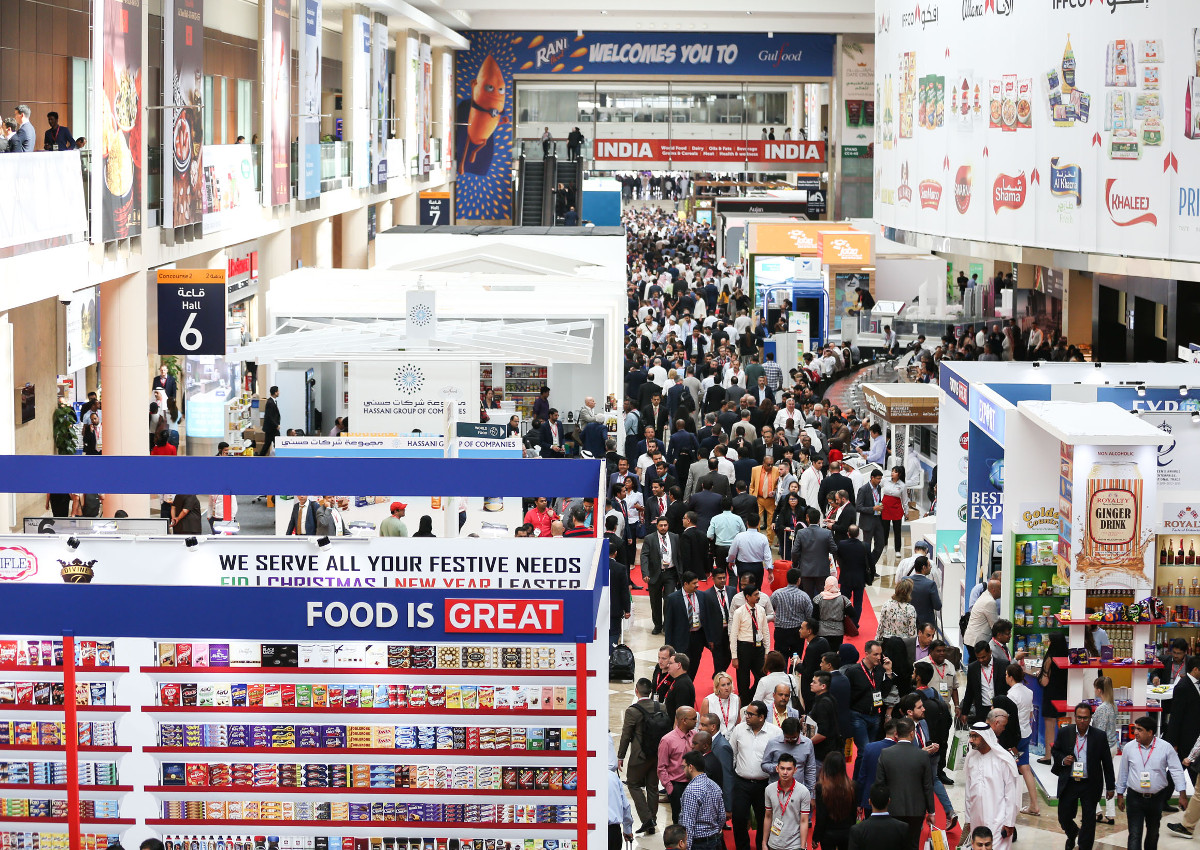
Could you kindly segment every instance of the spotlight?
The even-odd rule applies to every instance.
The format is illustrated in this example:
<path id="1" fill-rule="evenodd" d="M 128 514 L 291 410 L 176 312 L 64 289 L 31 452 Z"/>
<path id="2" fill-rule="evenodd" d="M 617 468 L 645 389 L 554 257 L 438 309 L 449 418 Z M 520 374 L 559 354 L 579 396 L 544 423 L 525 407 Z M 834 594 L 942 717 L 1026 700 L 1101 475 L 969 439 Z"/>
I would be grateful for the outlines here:
<path id="1" fill-rule="evenodd" d="M 1099 368 L 1098 369 L 1102 367 L 1102 363 L 1100 362 L 1095 362 L 1094 364 L 1095 368 Z"/>
<path id="2" fill-rule="evenodd" d="M 330 541 L 328 536 L 321 536 L 316 539 L 316 545 L 322 549 L 330 545 Z"/>
<path id="3" fill-rule="evenodd" d="M 1137 417 L 1141 417 L 1143 413 L 1141 409 L 1134 408 L 1130 412 Z"/>
<path id="4" fill-rule="evenodd" d="M 1036 360 L 1032 362 L 1033 368 L 1040 368 L 1041 362 Z"/>
<path id="5" fill-rule="evenodd" d="M 1146 389 L 1144 385 L 1139 385 L 1137 388 L 1137 395 L 1140 397 L 1145 397 L 1146 393 Z"/>
<path id="6" fill-rule="evenodd" d="M 189 549 L 196 548 L 199 544 L 198 539 L 194 536 L 190 536 L 185 539 L 185 546 Z"/>
<path id="7" fill-rule="evenodd" d="M 1200 423 L 1200 410 L 1194 410 L 1191 415 L 1191 419 L 1193 423 Z"/>
<path id="8" fill-rule="evenodd" d="M 1188 387 L 1185 385 L 1181 385 L 1179 388 L 1179 392 L 1181 397 L 1186 397 L 1188 393 Z"/>
<path id="9" fill-rule="evenodd" d="M 73 550 L 77 550 L 80 545 L 80 540 L 76 537 L 72 536 L 68 538 L 67 545 L 69 549 Z"/>

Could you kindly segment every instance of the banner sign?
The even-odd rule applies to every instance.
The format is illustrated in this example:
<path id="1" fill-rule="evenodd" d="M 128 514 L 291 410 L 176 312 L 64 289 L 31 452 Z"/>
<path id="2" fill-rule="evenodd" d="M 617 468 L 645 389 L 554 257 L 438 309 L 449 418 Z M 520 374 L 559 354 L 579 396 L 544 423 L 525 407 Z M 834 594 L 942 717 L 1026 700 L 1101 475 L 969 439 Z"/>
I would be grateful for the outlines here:
<path id="1" fill-rule="evenodd" d="M 1070 563 L 1070 583 L 1072 588 L 1128 588 L 1143 590 L 1152 586 L 1153 564 L 1157 553 L 1154 544 L 1155 523 L 1147 515 L 1156 503 L 1157 481 L 1153 473 L 1153 446 L 1101 446 L 1075 445 L 1073 449 L 1074 522 L 1070 527 L 1073 558 Z"/>
<path id="2" fill-rule="evenodd" d="M 97 362 L 98 358 L 99 326 L 99 317 L 98 313 L 99 299 L 98 287 L 92 287 L 73 293 L 71 302 L 66 306 L 67 373 L 72 374 Z"/>
<path id="3" fill-rule="evenodd" d="M 370 103 L 371 117 L 371 153 L 373 166 L 372 182 L 381 187 L 387 183 L 386 141 L 389 124 L 388 107 L 388 84 L 387 63 L 388 31 L 387 24 L 376 22 L 372 26 L 372 33 L 370 46 L 371 66 L 371 99 Z"/>
<path id="4" fill-rule="evenodd" d="M 88 225 L 80 151 L 48 151 L 35 158 L 20 157 L 14 158 L 0 157 L 0 185 L 14 186 L 25 185 L 37 187 L 37 191 L 23 197 L 19 209 L 0 216 L 0 250 L 20 247 L 28 253 L 76 241 L 87 233 Z"/>
<path id="5" fill-rule="evenodd" d="M 420 47 L 419 77 L 420 91 L 417 116 L 420 165 L 420 174 L 428 174 L 432 168 L 432 82 L 433 70 L 432 47 L 429 42 L 421 42 Z"/>
<path id="6" fill-rule="evenodd" d="M 826 144 L 820 141 L 708 140 L 685 139 L 681 140 L 645 139 L 596 139 L 593 144 L 595 160 L 644 161 L 691 160 L 765 163 L 824 163 L 826 154 Z"/>
<path id="7" fill-rule="evenodd" d="M 226 297 L 226 269 L 179 270 L 175 269 L 160 269 L 156 271 L 157 281 L 158 321 L 158 354 L 163 355 L 225 355 Z"/>
<path id="8" fill-rule="evenodd" d="M 203 165 L 203 124 L 200 116 L 203 99 L 203 0 L 172 0 L 166 5 L 170 10 L 171 24 L 164 29 L 164 66 L 173 72 L 167 94 L 167 109 L 163 110 L 163 163 L 170 163 L 170 201 L 163 204 L 164 227 L 177 227 L 200 223 L 204 208 L 202 185 Z"/>
<path id="9" fill-rule="evenodd" d="M 1200 25 L 1193 0 L 1082 0 L 922 2 L 915 9 L 911 0 L 881 0 L 875 10 L 874 218 L 884 226 L 949 238 L 997 242 L 1042 248 L 1194 261 L 1200 258 L 1200 64 Z"/>
<path id="10" fill-rule="evenodd" d="M 359 435 L 331 437 L 280 437 L 276 439 L 275 450 L 276 456 L 300 457 L 368 457 L 445 458 L 445 437 L 439 435 L 421 436 L 404 435 L 390 436 Z M 479 425 L 461 422 L 456 424 L 459 435 L 454 442 L 457 447 L 457 458 L 522 458 L 522 445 L 517 437 L 478 436 L 462 433 L 464 426 L 472 428 L 498 428 L 506 432 L 506 426 Z"/>
<path id="11" fill-rule="evenodd" d="M 450 193 L 438 191 L 421 191 L 419 195 L 419 224 L 426 226 L 450 225 L 449 212 L 449 203 Z"/>
<path id="12" fill-rule="evenodd" d="M 231 229 L 255 221 L 261 217 L 258 189 L 252 157 L 253 149 L 249 144 L 231 145 L 205 145 L 203 155 L 204 168 L 203 229 L 205 234 Z"/>
<path id="13" fill-rule="evenodd" d="M 271 205 L 282 205 L 291 201 L 290 155 L 291 145 L 291 0 L 271 0 L 270 42 L 267 54 L 267 88 L 271 131 L 270 135 L 269 178 Z"/>
<path id="14" fill-rule="evenodd" d="M 478 364 L 470 361 L 432 361 L 419 358 L 409 361 L 356 361 L 349 374 L 349 417 L 358 432 L 381 435 L 417 434 L 424 436 L 444 434 L 443 408 L 448 404 L 457 404 L 457 418 L 464 421 L 478 417 Z"/>
<path id="15" fill-rule="evenodd" d="M 300 0 L 300 15 L 297 20 L 297 39 L 299 51 L 299 88 L 300 114 L 298 119 L 299 129 L 299 161 L 297 187 L 297 199 L 314 198 L 320 196 L 321 172 L 320 127 L 321 99 L 321 64 L 322 0 Z"/>
<path id="16" fill-rule="evenodd" d="M 92 169 L 93 197 L 101 196 L 101 223 L 91 231 L 105 243 L 137 236 L 142 233 L 142 140 L 143 130 L 142 87 L 143 81 L 141 0 L 95 0 L 93 30 L 96 36 L 93 55 L 102 57 L 101 79 L 94 89 L 99 99 L 96 110 L 100 123 L 101 167 Z"/>

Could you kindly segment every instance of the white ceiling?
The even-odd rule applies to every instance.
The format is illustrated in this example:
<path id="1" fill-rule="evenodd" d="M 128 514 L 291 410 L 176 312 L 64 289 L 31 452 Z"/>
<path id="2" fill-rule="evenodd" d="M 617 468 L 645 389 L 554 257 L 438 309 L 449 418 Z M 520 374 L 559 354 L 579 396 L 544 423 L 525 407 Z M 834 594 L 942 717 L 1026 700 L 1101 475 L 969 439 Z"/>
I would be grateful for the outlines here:
<path id="1" fill-rule="evenodd" d="M 842 0 L 833 4 L 827 0 L 749 0 L 736 4 L 714 0 L 655 0 L 648 6 L 645 0 L 591 0 L 585 3 L 565 3 L 560 0 L 409 0 L 416 6 L 444 25 L 457 29 L 556 30 L 761 32 L 765 31 L 850 33 L 873 32 L 874 0 Z"/>

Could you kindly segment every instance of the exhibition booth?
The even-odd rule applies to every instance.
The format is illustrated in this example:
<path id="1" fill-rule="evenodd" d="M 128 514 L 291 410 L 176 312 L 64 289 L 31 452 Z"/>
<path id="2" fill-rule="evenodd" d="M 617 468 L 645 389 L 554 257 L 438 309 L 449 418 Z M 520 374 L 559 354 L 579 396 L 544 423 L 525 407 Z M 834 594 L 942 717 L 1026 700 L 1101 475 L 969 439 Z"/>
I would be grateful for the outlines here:
<path id="1" fill-rule="evenodd" d="M 595 710 L 607 697 L 607 553 L 604 538 L 543 540 L 292 538 L 75 537 L 43 533 L 3 539 L 5 588 L 0 656 L 12 680 L 0 747 L 23 762 L 6 764 L 5 816 L 20 822 L 42 848 L 136 846 L 147 838 L 224 841 L 226 847 L 257 847 L 269 833 L 272 847 L 361 846 L 399 850 L 440 846 L 574 848 L 596 847 L 607 828 L 607 785 L 589 780 L 607 773 L 607 713 Z M 601 463 L 543 464 L 536 482 L 512 468 L 518 461 L 279 457 L 265 468 L 213 458 L 178 458 L 173 481 L 192 492 L 387 491 L 400 479 L 416 495 L 519 497 L 531 489 L 597 495 L 603 482 Z M 71 458 L 4 456 L 0 460 L 5 479 L 40 492 L 61 490 L 67 479 L 88 491 L 133 492 L 154 476 L 154 457 Z M 153 612 L 154 616 L 113 616 L 118 611 Z"/>
<path id="2" fill-rule="evenodd" d="M 1186 472 L 1200 463 L 1200 367 L 1193 364 L 1155 364 L 1152 384 L 1144 364 L 942 362 L 938 442 L 937 550 L 945 572 L 944 599 L 957 599 L 956 610 L 962 612 L 973 588 L 998 569 L 1002 574 L 1001 616 L 1013 622 L 1015 649 L 1028 651 L 1027 672 L 1040 670 L 1053 636 L 1064 636 L 1070 653 L 1054 662 L 1068 670 L 1068 689 L 1060 709 L 1093 696 L 1091 681 L 1102 673 L 1113 678 L 1120 710 L 1133 715 L 1158 711 L 1159 693 L 1148 692 L 1146 672 L 1171 637 L 1195 638 L 1196 611 L 1185 603 L 1194 593 L 1196 512 L 1191 508 L 1197 493 Z M 1089 615 L 1096 615 L 1112 646 L 1089 659 L 1084 651 Z M 1035 746 L 1041 743 L 1041 724 L 1035 722 Z M 947 618 L 947 628 L 957 640 L 954 618 Z"/>

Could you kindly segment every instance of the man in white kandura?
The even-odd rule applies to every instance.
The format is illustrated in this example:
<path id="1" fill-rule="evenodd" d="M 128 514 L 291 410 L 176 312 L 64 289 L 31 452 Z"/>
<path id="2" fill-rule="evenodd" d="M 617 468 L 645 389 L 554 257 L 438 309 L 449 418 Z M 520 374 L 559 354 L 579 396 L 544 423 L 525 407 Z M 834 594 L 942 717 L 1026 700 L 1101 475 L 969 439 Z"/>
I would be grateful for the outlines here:
<path id="1" fill-rule="evenodd" d="M 971 827 L 986 826 L 993 832 L 993 850 L 1010 850 L 1021 798 L 1017 765 L 1012 755 L 999 746 L 993 730 L 984 722 L 972 724 L 969 735 L 970 747 L 966 759 L 965 817 L 970 826 L 964 824 L 963 834 L 970 834 Z"/>

